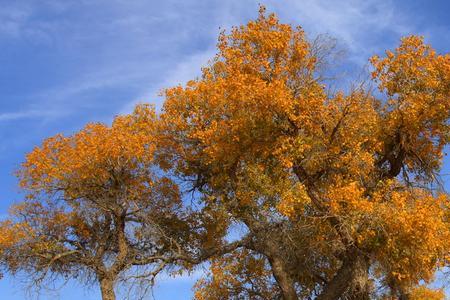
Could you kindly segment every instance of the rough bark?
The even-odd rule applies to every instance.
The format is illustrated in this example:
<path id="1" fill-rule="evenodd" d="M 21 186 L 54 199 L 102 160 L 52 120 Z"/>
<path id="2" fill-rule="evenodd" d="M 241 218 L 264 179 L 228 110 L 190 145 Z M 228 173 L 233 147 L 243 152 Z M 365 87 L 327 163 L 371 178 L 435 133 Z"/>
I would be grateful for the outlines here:
<path id="1" fill-rule="evenodd" d="M 100 286 L 101 290 L 102 300 L 114 300 L 116 299 L 114 289 L 114 281 L 109 278 L 104 278 L 100 279 Z"/>
<path id="2" fill-rule="evenodd" d="M 366 257 L 354 250 L 351 250 L 346 256 L 341 267 L 329 283 L 325 287 L 321 294 L 315 299 L 320 300 L 334 300 L 338 299 L 347 293 L 350 299 L 358 299 L 362 300 L 369 299 L 369 285 L 368 276 L 369 262 Z"/>
<path id="3" fill-rule="evenodd" d="M 284 300 L 296 300 L 298 299 L 294 285 L 294 282 L 287 272 L 285 267 L 283 261 L 277 257 L 269 257 L 268 259 L 271 266 L 272 272 L 281 290 L 282 294 Z"/>
<path id="4" fill-rule="evenodd" d="M 241 217 L 251 232 L 251 237 L 255 236 L 258 239 L 252 243 L 246 243 L 246 247 L 265 255 L 270 263 L 272 273 L 281 291 L 282 297 L 283 300 L 296 300 L 298 299 L 295 287 L 295 283 L 291 276 L 284 260 L 280 255 L 283 252 L 280 252 L 279 245 L 277 239 L 279 232 L 274 233 L 273 229 L 269 229 L 271 224 L 263 224 L 251 214 L 241 215 Z"/>

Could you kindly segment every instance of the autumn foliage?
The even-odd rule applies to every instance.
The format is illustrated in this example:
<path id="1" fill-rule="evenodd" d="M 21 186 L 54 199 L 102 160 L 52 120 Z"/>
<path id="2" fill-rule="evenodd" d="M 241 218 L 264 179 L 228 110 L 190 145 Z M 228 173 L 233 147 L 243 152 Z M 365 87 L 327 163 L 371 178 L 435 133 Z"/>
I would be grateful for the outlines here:
<path id="1" fill-rule="evenodd" d="M 21 188 L 26 192 L 26 201 L 11 207 L 11 219 L 2 223 L 1 255 L 3 265 L 13 274 L 23 271 L 29 273 L 33 283 L 42 284 L 58 275 L 68 278 L 77 278 L 86 283 L 99 281 L 104 299 L 114 299 L 112 286 L 117 282 L 125 282 L 132 278 L 142 280 L 148 285 L 164 265 L 169 264 L 173 240 L 179 240 L 185 226 L 182 219 L 181 200 L 177 186 L 167 176 L 160 176 L 154 164 L 155 141 L 154 136 L 156 116 L 151 106 L 140 105 L 132 114 L 115 118 L 111 127 L 101 124 L 90 124 L 72 136 L 57 135 L 44 141 L 42 145 L 29 153 L 18 174 Z"/>
<path id="2" fill-rule="evenodd" d="M 219 36 L 218 53 L 202 71 L 201 77 L 164 91 L 165 100 L 162 113 L 158 116 L 147 106 L 141 105 L 130 115 L 116 117 L 112 125 L 91 124 L 69 138 L 59 135 L 47 140 L 28 155 L 19 172 L 21 186 L 27 193 L 27 199 L 13 208 L 11 218 L 1 224 L 0 255 L 5 271 L 62 274 L 70 277 L 90 275 L 101 283 L 104 299 L 115 299 L 109 291 L 128 270 L 144 266 L 151 267 L 140 275 L 150 283 L 161 270 L 173 268 L 190 270 L 207 261 L 210 270 L 195 286 L 195 299 L 444 299 L 444 292 L 425 287 L 450 263 L 450 200 L 440 185 L 439 175 L 445 147 L 450 141 L 450 55 L 438 54 L 418 36 L 403 37 L 398 48 L 370 59 L 372 70 L 369 82 L 354 84 L 355 88 L 332 92 L 322 75 L 330 45 L 309 41 L 301 28 L 280 23 L 276 16 L 261 8 L 258 18 Z"/>

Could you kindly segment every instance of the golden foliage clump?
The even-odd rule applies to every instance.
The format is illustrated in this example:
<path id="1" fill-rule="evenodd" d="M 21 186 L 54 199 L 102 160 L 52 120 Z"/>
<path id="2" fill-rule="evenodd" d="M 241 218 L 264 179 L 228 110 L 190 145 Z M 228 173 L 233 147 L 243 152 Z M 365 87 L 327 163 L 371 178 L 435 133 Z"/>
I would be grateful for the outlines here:
<path id="1" fill-rule="evenodd" d="M 312 120 L 323 105 L 324 93 L 320 85 L 312 79 L 316 60 L 311 52 L 302 30 L 280 23 L 273 14 L 266 18 L 262 11 L 257 21 L 251 21 L 248 25 L 234 28 L 230 35 L 221 34 L 218 45 L 219 52 L 210 67 L 204 68 L 201 80 L 190 81 L 185 88 L 177 87 L 165 90 L 166 100 L 164 107 L 164 117 L 166 129 L 178 133 L 169 142 L 176 152 L 178 138 L 195 140 L 203 145 L 200 154 L 195 147 L 184 149 L 183 164 L 200 159 L 213 171 L 231 168 L 239 156 L 249 157 L 268 158 L 276 152 L 281 156 L 288 151 L 302 152 L 302 143 L 297 139 L 293 139 L 287 134 L 290 130 L 291 123 L 301 125 L 307 130 L 314 130 L 316 124 Z M 297 80 L 297 73 L 305 74 L 303 80 Z M 307 90 L 308 97 L 302 93 Z M 294 89 L 296 94 L 290 93 Z"/>
<path id="2" fill-rule="evenodd" d="M 424 286 L 417 286 L 412 292 L 410 298 L 412 300 L 444 300 L 445 298 L 445 294 L 443 290 L 441 289 L 437 290 L 433 289 L 430 289 Z"/>
<path id="3" fill-rule="evenodd" d="M 36 192 L 54 193 L 63 190 L 66 197 L 75 199 L 83 195 L 83 186 L 90 194 L 95 192 L 89 187 L 106 188 L 111 182 L 111 173 L 125 171 L 129 173 L 126 180 L 130 180 L 130 184 L 135 190 L 136 196 L 140 198 L 141 189 L 145 189 L 146 185 L 151 184 L 151 179 L 147 173 L 146 166 L 152 166 L 155 144 L 152 132 L 155 126 L 156 115 L 152 109 L 144 104 L 137 107 L 132 115 L 116 117 L 111 127 L 98 123 L 88 124 L 84 129 L 69 137 L 59 135 L 46 139 L 41 147 L 36 147 L 32 152 L 28 154 L 22 168 L 19 172 L 21 187 L 33 192 L 30 197 Z"/>
<path id="4" fill-rule="evenodd" d="M 250 299 L 269 299 L 280 293 L 271 280 L 271 273 L 264 258 L 253 254 L 249 251 L 244 250 L 242 251 L 237 251 L 223 257 L 213 259 L 211 263 L 209 274 L 209 279 L 204 278 L 196 281 L 194 299 L 199 300 L 241 299 L 243 298 Z"/>
<path id="5" fill-rule="evenodd" d="M 448 96 L 450 92 L 450 54 L 440 55 L 429 45 L 425 44 L 422 37 L 410 36 L 402 39 L 400 46 L 394 51 L 386 51 L 386 57 L 382 58 L 375 56 L 371 58 L 374 69 L 372 76 L 379 84 L 380 90 L 386 92 L 388 98 L 381 111 L 383 128 L 383 139 L 385 148 L 391 148 L 395 145 L 401 145 L 398 155 L 405 156 L 405 165 L 411 172 L 423 172 L 428 173 L 440 167 L 443 148 L 450 140 L 448 119 L 450 108 L 450 102 Z"/>
<path id="6" fill-rule="evenodd" d="M 404 191 L 394 191 L 391 186 L 375 195 L 379 201 L 373 219 L 377 216 L 382 220 L 379 224 L 382 235 L 378 237 L 383 239 L 382 246 L 377 249 L 376 254 L 377 259 L 387 271 L 387 280 L 396 281 L 397 285 L 411 286 L 422 280 L 429 282 L 433 279 L 436 268 L 445 266 L 448 262 L 449 249 L 448 242 L 450 235 L 448 220 L 444 215 L 445 211 L 449 209 L 449 198 L 444 195 L 433 197 L 430 193 L 419 189 Z M 387 198 L 391 200 L 387 203 L 381 199 Z"/>

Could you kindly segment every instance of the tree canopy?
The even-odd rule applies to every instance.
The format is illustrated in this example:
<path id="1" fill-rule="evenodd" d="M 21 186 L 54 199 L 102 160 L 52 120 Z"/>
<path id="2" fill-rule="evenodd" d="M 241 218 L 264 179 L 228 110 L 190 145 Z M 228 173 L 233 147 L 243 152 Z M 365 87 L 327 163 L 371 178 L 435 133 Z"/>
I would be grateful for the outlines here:
<path id="1" fill-rule="evenodd" d="M 11 207 L 11 219 L 2 223 L 1 257 L 3 265 L 12 273 L 23 271 L 31 274 L 33 283 L 44 284 L 58 275 L 68 278 L 77 278 L 86 283 L 96 281 L 100 283 L 103 299 L 114 299 L 113 283 L 141 278 L 148 286 L 161 268 L 170 262 L 173 246 L 172 240 L 181 239 L 186 226 L 183 220 L 180 193 L 173 181 L 166 176 L 160 175 L 154 165 L 155 140 L 154 135 L 156 116 L 150 106 L 137 106 L 133 114 L 116 118 L 110 127 L 100 124 L 90 124 L 72 136 L 66 137 L 59 135 L 52 137 L 28 154 L 18 174 L 21 186 L 26 192 L 26 201 Z"/>
<path id="2" fill-rule="evenodd" d="M 158 116 L 147 106 L 139 104 L 133 114 L 116 117 L 112 125 L 92 124 L 70 137 L 53 136 L 31 152 L 18 173 L 22 188 L 27 191 L 27 199 L 13 208 L 11 218 L 1 224 L 0 255 L 2 266 L 9 272 L 27 271 L 42 278 L 52 274 L 99 281 L 104 299 L 114 299 L 113 285 L 124 279 L 144 278 L 149 286 L 160 271 L 172 268 L 191 270 L 206 261 L 210 271 L 195 285 L 195 299 L 444 299 L 444 292 L 427 288 L 436 272 L 450 265 L 450 200 L 440 184 L 439 174 L 446 145 L 450 142 L 450 55 L 438 53 L 419 36 L 409 36 L 402 39 L 398 48 L 370 59 L 372 66 L 369 82 L 355 82 L 352 89 L 332 92 L 322 73 L 331 45 L 318 40 L 310 41 L 301 28 L 281 23 L 274 14 L 267 14 L 262 6 L 258 18 L 219 36 L 218 53 L 202 71 L 202 75 L 186 84 L 166 89 L 162 113 Z"/>

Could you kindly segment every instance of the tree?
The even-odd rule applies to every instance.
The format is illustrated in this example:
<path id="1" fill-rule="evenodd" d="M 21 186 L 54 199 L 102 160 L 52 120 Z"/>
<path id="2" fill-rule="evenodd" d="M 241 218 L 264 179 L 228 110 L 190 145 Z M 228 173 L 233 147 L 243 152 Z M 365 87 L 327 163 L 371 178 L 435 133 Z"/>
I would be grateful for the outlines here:
<path id="1" fill-rule="evenodd" d="M 162 174 L 154 163 L 156 116 L 152 108 L 145 105 L 139 105 L 131 115 L 116 117 L 111 127 L 98 123 L 90 124 L 72 136 L 57 135 L 46 140 L 28 155 L 19 172 L 20 185 L 27 193 L 25 201 L 14 206 L 11 211 L 11 217 L 0 225 L 0 249 L 1 267 L 14 274 L 23 271 L 29 274 L 31 283 L 37 285 L 54 280 L 59 276 L 64 279 L 78 279 L 85 283 L 99 282 L 103 300 L 115 299 L 114 285 L 120 282 L 136 284 L 142 283 L 147 289 L 159 272 L 176 261 L 177 248 L 187 227 L 178 188 L 174 182 Z"/>
<path id="2" fill-rule="evenodd" d="M 334 45 L 308 41 L 302 28 L 280 23 L 274 14 L 267 15 L 262 6 L 257 19 L 220 35 L 217 55 L 202 71 L 201 77 L 165 91 L 163 113 L 158 118 L 147 106 L 138 106 L 133 114 L 116 118 L 111 127 L 93 123 L 71 137 L 55 136 L 29 154 L 19 174 L 22 187 L 28 191 L 27 199 L 12 209 L 12 217 L 0 225 L 0 260 L 6 271 L 33 273 L 35 283 L 54 275 L 99 281 L 104 299 L 114 299 L 113 284 L 122 280 L 144 279 L 151 283 L 158 273 L 168 266 L 190 269 L 205 261 L 210 267 L 208 274 L 196 284 L 195 299 L 333 299 L 443 299 L 443 292 L 426 287 L 440 268 L 450 265 L 450 200 L 439 184 L 439 174 L 445 147 L 450 141 L 450 55 L 438 54 L 418 36 L 405 37 L 395 51 L 387 51 L 385 57 L 372 57 L 372 84 L 378 84 L 379 94 L 372 91 L 370 84 L 357 83 L 348 91 L 331 92 L 325 79 L 328 55 Z M 186 190 L 194 198 L 193 205 L 181 200 Z"/>
<path id="3" fill-rule="evenodd" d="M 373 57 L 373 82 L 379 85 L 380 94 L 376 94 L 366 85 L 357 83 L 351 91 L 330 92 L 318 72 L 324 58 L 315 44 L 308 41 L 302 29 L 280 23 L 274 14 L 266 15 L 262 6 L 258 19 L 220 35 L 217 55 L 202 71 L 202 77 L 165 91 L 159 154 L 162 166 L 172 170 L 203 195 L 202 202 L 208 209 L 227 215 L 215 225 L 224 228 L 238 225 L 246 228 L 241 247 L 225 255 L 213 257 L 209 277 L 198 282 L 197 299 L 321 299 L 364 299 L 385 297 L 414 298 L 419 282 L 430 282 L 436 270 L 449 264 L 449 197 L 440 189 L 435 189 L 445 147 L 450 142 L 450 55 L 438 55 L 420 36 L 405 37 L 397 49 L 386 52 L 386 58 Z"/>

